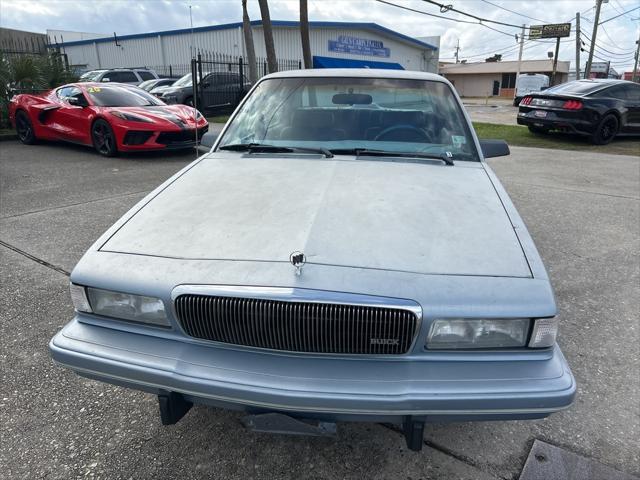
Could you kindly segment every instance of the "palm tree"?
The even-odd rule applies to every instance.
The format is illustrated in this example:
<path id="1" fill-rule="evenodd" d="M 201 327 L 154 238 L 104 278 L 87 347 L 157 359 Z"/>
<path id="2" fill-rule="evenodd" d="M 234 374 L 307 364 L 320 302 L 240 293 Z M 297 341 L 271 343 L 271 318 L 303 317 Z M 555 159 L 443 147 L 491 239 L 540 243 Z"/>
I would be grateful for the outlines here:
<path id="1" fill-rule="evenodd" d="M 243 31 L 246 48 L 247 59 L 249 72 L 249 80 L 253 85 L 258 80 L 256 58 L 251 25 L 247 9 L 247 0 L 242 0 L 243 16 Z"/>
<path id="2" fill-rule="evenodd" d="M 300 29 L 301 35 L 302 49 L 304 64 L 304 69 L 309 69 L 313 68 L 311 53 L 309 29 L 308 10 L 307 0 L 300 0 Z"/>
<path id="3" fill-rule="evenodd" d="M 261 13 L 267 58 L 268 69 L 270 74 L 278 70 L 277 65 L 277 61 L 274 44 L 273 35 L 270 17 L 268 4 L 267 0 L 258 0 Z"/>

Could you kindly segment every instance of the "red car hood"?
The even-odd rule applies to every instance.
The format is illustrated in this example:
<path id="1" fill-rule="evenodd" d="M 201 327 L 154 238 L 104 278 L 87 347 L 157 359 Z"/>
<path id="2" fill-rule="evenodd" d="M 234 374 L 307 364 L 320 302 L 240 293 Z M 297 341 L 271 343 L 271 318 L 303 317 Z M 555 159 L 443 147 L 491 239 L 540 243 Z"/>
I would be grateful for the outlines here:
<path id="1" fill-rule="evenodd" d="M 195 114 L 196 110 L 191 107 L 183 105 L 159 105 L 157 106 L 135 107 L 104 107 L 106 111 L 113 112 L 118 111 L 145 118 L 151 120 L 157 124 L 162 124 L 169 123 L 181 128 L 189 127 L 194 129 L 196 124 Z"/>

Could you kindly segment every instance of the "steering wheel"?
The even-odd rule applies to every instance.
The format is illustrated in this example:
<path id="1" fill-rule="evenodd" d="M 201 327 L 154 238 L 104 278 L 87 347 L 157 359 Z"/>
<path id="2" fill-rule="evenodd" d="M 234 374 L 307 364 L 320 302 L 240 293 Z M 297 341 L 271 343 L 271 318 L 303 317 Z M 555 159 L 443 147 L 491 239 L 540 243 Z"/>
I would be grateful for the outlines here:
<path id="1" fill-rule="evenodd" d="M 432 143 L 431 140 L 425 131 L 412 125 L 396 125 L 387 128 L 380 132 L 374 139 L 374 141 L 394 141 L 394 136 L 401 132 L 405 132 L 405 138 L 396 141 L 411 141 L 420 143 L 424 142 L 428 143 Z"/>

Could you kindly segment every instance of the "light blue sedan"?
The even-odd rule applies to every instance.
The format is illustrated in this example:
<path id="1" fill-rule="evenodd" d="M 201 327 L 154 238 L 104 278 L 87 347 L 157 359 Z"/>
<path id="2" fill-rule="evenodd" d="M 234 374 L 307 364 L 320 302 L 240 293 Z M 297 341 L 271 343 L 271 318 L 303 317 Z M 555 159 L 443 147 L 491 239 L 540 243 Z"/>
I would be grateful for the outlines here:
<path id="1" fill-rule="evenodd" d="M 577 388 L 557 341 L 557 310 L 547 273 L 523 221 L 484 158 L 510 153 L 504 141 L 479 141 L 453 87 L 441 76 L 418 72 L 355 69 L 290 71 L 261 78 L 230 119 L 211 150 L 158 187 L 99 238 L 71 274 L 71 294 L 76 316 L 50 341 L 52 359 L 83 376 L 157 394 L 163 424 L 176 423 L 194 403 L 247 411 L 247 425 L 257 430 L 323 434 L 337 421 L 395 422 L 403 426 L 409 449 L 420 450 L 425 422 L 439 421 L 537 419 L 571 406 Z"/>

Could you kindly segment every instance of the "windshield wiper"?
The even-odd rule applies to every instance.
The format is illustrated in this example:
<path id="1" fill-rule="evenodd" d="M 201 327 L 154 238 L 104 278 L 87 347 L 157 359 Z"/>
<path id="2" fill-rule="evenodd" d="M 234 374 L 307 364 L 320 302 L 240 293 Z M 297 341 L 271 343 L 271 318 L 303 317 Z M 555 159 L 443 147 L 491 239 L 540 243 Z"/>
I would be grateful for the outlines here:
<path id="1" fill-rule="evenodd" d="M 406 158 L 415 158 L 424 159 L 439 160 L 443 162 L 447 165 L 453 166 L 454 164 L 451 152 L 446 152 L 441 154 L 417 152 L 401 152 L 391 151 L 360 148 L 355 148 L 353 149 L 332 149 L 331 152 L 335 154 L 355 154 L 356 157 L 363 156 L 395 157 Z"/>
<path id="2" fill-rule="evenodd" d="M 328 158 L 333 158 L 333 153 L 329 150 L 325 148 L 298 147 L 294 146 L 281 146 L 256 143 L 245 143 L 243 144 L 232 144 L 219 147 L 220 150 L 241 151 L 247 151 L 251 153 L 319 153 Z"/>

